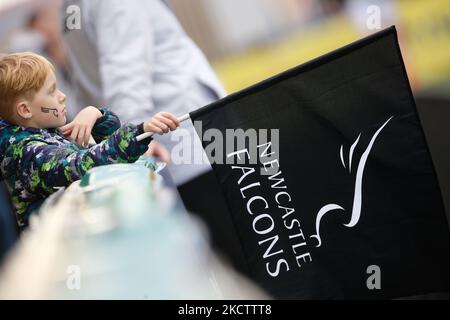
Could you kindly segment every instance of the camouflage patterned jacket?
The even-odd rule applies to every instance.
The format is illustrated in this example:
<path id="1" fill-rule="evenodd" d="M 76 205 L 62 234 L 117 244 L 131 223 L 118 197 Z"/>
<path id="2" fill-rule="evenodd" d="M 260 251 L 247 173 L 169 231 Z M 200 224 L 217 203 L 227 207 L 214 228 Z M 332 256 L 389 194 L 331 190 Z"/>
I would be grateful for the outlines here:
<path id="1" fill-rule="evenodd" d="M 143 132 L 142 125 L 137 126 L 129 124 L 120 127 L 120 121 L 115 114 L 105 109 L 101 109 L 103 116 L 98 119 L 92 131 L 93 138 L 99 143 L 88 148 L 82 148 L 72 141 L 65 138 L 58 129 L 46 129 L 26 128 L 17 126 L 0 119 L 0 179 L 5 181 L 12 198 L 16 213 L 19 226 L 22 228 L 28 224 L 29 215 L 42 204 L 46 197 L 56 191 L 58 187 L 66 187 L 83 176 L 91 167 L 116 163 L 133 163 L 147 150 L 151 137 L 137 143 L 135 136 Z"/>

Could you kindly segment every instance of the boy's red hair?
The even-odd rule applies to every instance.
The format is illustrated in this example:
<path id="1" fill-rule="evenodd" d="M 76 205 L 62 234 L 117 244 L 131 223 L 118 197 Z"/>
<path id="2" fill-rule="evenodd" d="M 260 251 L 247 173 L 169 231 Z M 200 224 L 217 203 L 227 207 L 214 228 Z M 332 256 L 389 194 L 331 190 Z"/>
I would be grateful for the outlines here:
<path id="1" fill-rule="evenodd" d="M 54 67 L 46 58 L 31 52 L 22 52 L 18 53 L 0 55 L 0 118 L 10 121 L 13 119 L 14 111 L 14 105 L 19 98 L 32 99 L 34 94 L 41 89 L 47 77 L 49 70 L 54 71 Z"/>

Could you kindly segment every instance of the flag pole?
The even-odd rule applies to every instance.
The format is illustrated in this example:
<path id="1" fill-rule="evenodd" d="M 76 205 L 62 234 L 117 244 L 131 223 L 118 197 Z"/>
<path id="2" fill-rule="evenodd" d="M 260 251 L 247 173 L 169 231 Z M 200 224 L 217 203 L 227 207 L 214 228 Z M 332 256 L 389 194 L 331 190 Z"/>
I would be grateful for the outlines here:
<path id="1" fill-rule="evenodd" d="M 153 136 L 154 133 L 152 132 L 145 132 L 145 133 L 138 135 L 136 138 L 138 142 L 146 138 Z M 178 118 L 179 122 L 182 122 L 190 118 L 190 117 L 189 113 L 186 114 Z"/>

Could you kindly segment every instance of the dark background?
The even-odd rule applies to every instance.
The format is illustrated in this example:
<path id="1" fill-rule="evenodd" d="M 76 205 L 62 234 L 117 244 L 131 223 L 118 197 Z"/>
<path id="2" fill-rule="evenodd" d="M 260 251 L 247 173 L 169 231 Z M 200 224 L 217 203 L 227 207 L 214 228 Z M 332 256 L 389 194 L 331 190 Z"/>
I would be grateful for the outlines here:
<path id="1" fill-rule="evenodd" d="M 450 222 L 450 97 L 440 93 L 434 93 L 430 92 L 415 97 L 418 111 L 425 133 L 426 138 L 432 157 L 438 177 L 441 189 L 448 222 Z"/>

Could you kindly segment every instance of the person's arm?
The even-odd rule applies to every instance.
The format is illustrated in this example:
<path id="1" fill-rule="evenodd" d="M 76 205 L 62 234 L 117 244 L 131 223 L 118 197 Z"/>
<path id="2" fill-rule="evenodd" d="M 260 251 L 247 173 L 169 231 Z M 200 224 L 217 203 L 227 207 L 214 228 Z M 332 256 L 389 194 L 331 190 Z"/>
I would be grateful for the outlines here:
<path id="1" fill-rule="evenodd" d="M 96 166 L 118 163 L 133 163 L 147 150 L 152 138 L 149 137 L 138 142 L 136 137 L 145 132 L 152 132 L 156 134 L 163 134 L 176 129 L 179 125 L 178 119 L 170 113 L 161 112 L 137 126 L 128 124 L 115 131 L 109 138 L 92 147 L 80 150 L 75 144 L 61 145 L 53 145 L 37 137 L 26 138 L 10 149 L 11 157 L 16 159 L 20 156 L 18 163 L 19 171 L 24 181 L 28 184 L 27 189 L 44 196 L 53 192 L 55 187 L 64 187 L 79 179 L 90 169 Z"/>
<path id="2" fill-rule="evenodd" d="M 125 123 L 129 122 L 137 124 L 148 118 L 149 114 L 153 113 L 152 94 L 153 85 L 152 81 L 153 63 L 153 30 L 150 13 L 145 2 L 137 1 L 127 2 L 116 0 L 94 2 L 91 10 L 92 23 L 97 50 L 99 57 L 99 68 L 102 82 L 103 96 L 108 108 L 116 114 Z"/>
<path id="3" fill-rule="evenodd" d="M 121 124 L 119 118 L 113 113 L 104 108 L 99 109 L 93 106 L 89 106 L 82 109 L 71 122 L 59 128 L 65 137 L 69 137 L 79 145 L 82 146 L 88 146 L 91 133 L 96 143 L 106 139 L 114 132 L 120 128 Z"/>
<path id="4" fill-rule="evenodd" d="M 143 132 L 143 128 L 129 124 L 114 132 L 109 138 L 90 148 L 86 149 L 79 149 L 75 145 L 69 146 L 58 146 L 49 144 L 42 140 L 28 140 L 21 142 L 22 146 L 19 145 L 15 150 L 20 150 L 22 155 L 19 165 L 19 169 L 25 181 L 27 179 L 28 189 L 35 193 L 43 195 L 47 195 L 53 191 L 55 187 L 64 187 L 79 179 L 90 169 L 95 166 L 117 163 L 131 163 L 137 160 L 148 148 L 151 138 L 146 139 L 139 142 L 135 138 Z"/>
<path id="5" fill-rule="evenodd" d="M 112 112 L 105 108 L 101 108 L 100 111 L 103 115 L 97 119 L 92 129 L 91 133 L 95 141 L 98 142 L 102 141 L 106 139 L 113 133 L 120 128 L 121 124 L 120 120 L 115 113 Z"/>

